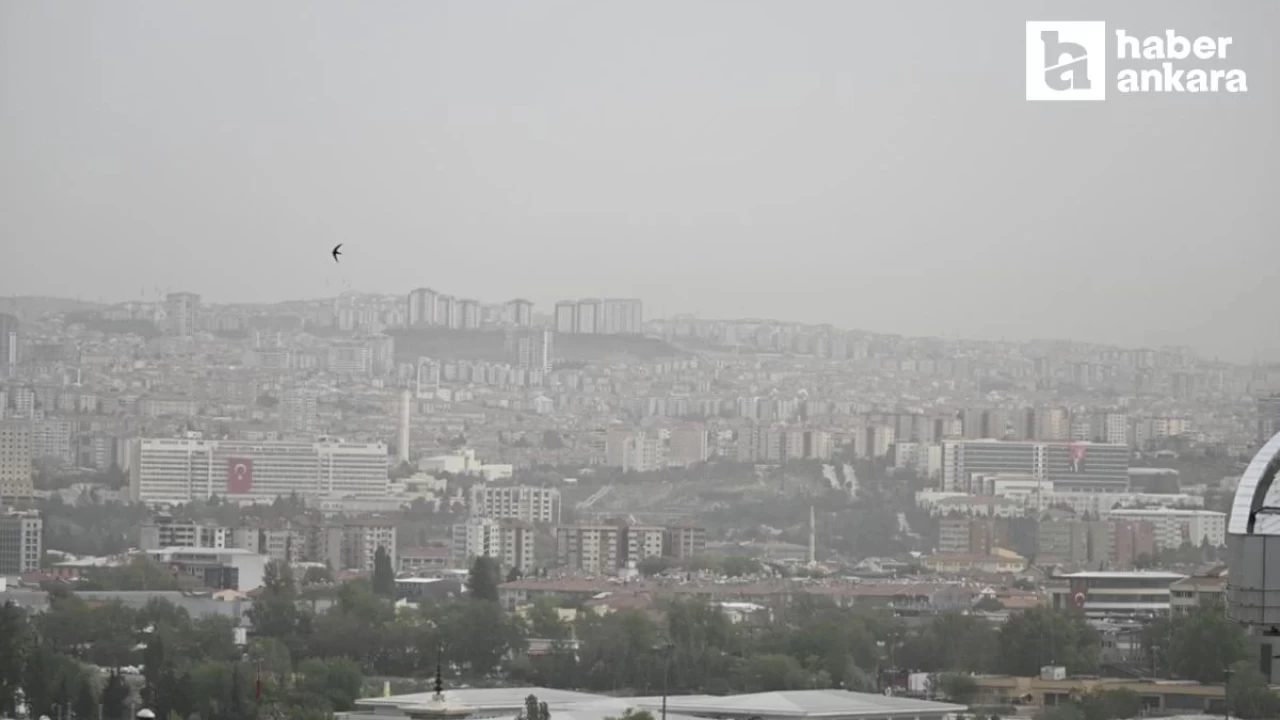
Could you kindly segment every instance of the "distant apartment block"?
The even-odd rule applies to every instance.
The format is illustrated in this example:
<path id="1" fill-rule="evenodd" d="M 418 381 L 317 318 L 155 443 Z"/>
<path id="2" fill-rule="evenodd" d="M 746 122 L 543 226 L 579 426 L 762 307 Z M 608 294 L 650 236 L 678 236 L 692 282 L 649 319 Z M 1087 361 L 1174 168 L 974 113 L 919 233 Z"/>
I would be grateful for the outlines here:
<path id="1" fill-rule="evenodd" d="M 1084 442 L 1055 443 L 1022 441 L 967 440 L 943 442 L 942 463 L 943 490 L 953 492 L 975 492 L 970 487 L 973 474 L 1019 474 L 1053 482 L 1055 490 L 1073 492 L 1127 492 L 1129 487 L 1129 469 L 1130 449 L 1125 445 Z"/>
<path id="2" fill-rule="evenodd" d="M 546 372 L 552 371 L 554 363 L 554 333 L 547 329 L 526 329 L 513 332 L 510 336 L 508 350 L 511 355 L 513 365 L 520 368 L 534 369 Z"/>
<path id="3" fill-rule="evenodd" d="M 1154 541 L 1158 549 L 1176 549 L 1186 543 L 1198 546 L 1205 543 L 1215 547 L 1225 546 L 1227 517 L 1226 513 L 1197 509 L 1164 508 L 1113 508 L 1108 517 L 1113 520 L 1124 520 L 1136 522 L 1149 522 L 1153 528 Z"/>
<path id="4" fill-rule="evenodd" d="M 642 302 L 637 299 L 585 299 L 561 301 L 555 305 L 554 323 L 556 332 L 568 334 L 597 334 L 608 335 L 629 334 L 634 335 L 643 333 Z"/>
<path id="5" fill-rule="evenodd" d="M 1280 432 L 1280 394 L 1276 394 L 1258 399 L 1257 404 L 1258 419 L 1257 423 L 1258 427 L 1256 443 L 1259 447 L 1263 445 L 1275 435 Z"/>
<path id="6" fill-rule="evenodd" d="M 43 552 L 43 521 L 39 513 L 35 511 L 0 512 L 0 575 L 18 575 L 40 571 Z"/>
<path id="7" fill-rule="evenodd" d="M 527 328 L 532 326 L 533 322 L 533 305 L 530 301 L 520 298 L 508 302 L 504 309 L 506 321 L 518 328 Z"/>
<path id="8" fill-rule="evenodd" d="M 453 526 L 453 562 L 455 567 L 466 568 L 478 557 L 489 557 L 499 561 L 504 568 L 515 568 L 524 573 L 531 571 L 535 564 L 534 528 L 528 523 L 519 520 L 474 517 Z"/>
<path id="9" fill-rule="evenodd" d="M 360 443 L 331 440 L 312 442 L 265 441 L 257 442 L 176 438 L 143 438 L 136 440 L 136 462 L 132 463 L 130 483 L 131 498 L 148 504 L 183 503 L 216 495 L 235 502 L 270 502 L 278 496 L 294 494 L 310 497 L 385 496 L 387 492 L 387 447 L 381 443 Z"/>
<path id="10" fill-rule="evenodd" d="M 656 433 L 624 428 L 612 428 L 606 434 L 606 464 L 612 467 L 619 467 L 625 472 L 650 472 L 668 467 L 666 448 L 663 439 Z"/>
<path id="11" fill-rule="evenodd" d="M 168 293 L 165 302 L 166 327 L 169 333 L 178 336 L 189 336 L 197 332 L 200 313 L 201 297 L 197 294 L 186 292 Z"/>
<path id="12" fill-rule="evenodd" d="M 0 501 L 31 498 L 34 492 L 33 481 L 34 442 L 31 422 L 24 420 L 0 420 Z"/>
<path id="13" fill-rule="evenodd" d="M 9 314 L 0 313 L 0 377 L 4 377 L 10 373 L 12 369 L 18 365 L 21 359 L 20 350 L 21 345 L 20 334 L 20 322 L 17 317 Z"/>
<path id="14" fill-rule="evenodd" d="M 386 549 L 394 565 L 397 551 L 396 527 L 393 521 L 376 518 L 361 518 L 326 521 L 303 519 L 261 527 L 246 525 L 231 527 L 177 520 L 166 513 L 159 513 L 140 528 L 140 550 L 157 551 L 174 548 L 186 548 L 215 550 L 230 549 L 246 551 L 284 562 L 321 562 L 336 571 L 351 570 L 372 571 L 378 546 Z"/>
<path id="15" fill-rule="evenodd" d="M 407 322 L 410 327 L 432 326 L 437 324 L 437 304 L 438 292 L 428 288 L 422 288 L 411 291 L 408 296 L 407 309 Z"/>
<path id="16" fill-rule="evenodd" d="M 561 516 L 561 495 L 558 489 L 522 485 L 512 486 L 494 486 L 478 483 L 471 487 L 470 505 L 471 515 L 475 517 L 518 520 L 530 523 L 542 523 L 559 524 Z"/>
<path id="17" fill-rule="evenodd" d="M 666 527 L 610 522 L 556 527 L 557 562 L 560 566 L 576 572 L 588 574 L 613 574 L 632 563 L 638 563 L 647 558 L 668 556 L 685 559 L 704 554 L 706 545 L 706 529 L 691 522 Z"/>
<path id="18" fill-rule="evenodd" d="M 689 466 L 707 461 L 710 455 L 707 428 L 700 426 L 675 428 L 671 431 L 670 442 L 670 464 L 674 466 Z"/>

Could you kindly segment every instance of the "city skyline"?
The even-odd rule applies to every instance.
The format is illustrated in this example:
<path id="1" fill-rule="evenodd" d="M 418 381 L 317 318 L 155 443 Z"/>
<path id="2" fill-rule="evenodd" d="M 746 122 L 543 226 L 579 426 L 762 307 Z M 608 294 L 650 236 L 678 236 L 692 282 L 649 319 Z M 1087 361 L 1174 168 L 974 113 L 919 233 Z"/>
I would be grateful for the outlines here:
<path id="1" fill-rule="evenodd" d="M 1078 3 L 1072 16 L 1108 21 L 1135 34 L 1158 32 L 1233 36 L 1232 62 L 1256 73 L 1247 95 L 1141 96 L 1098 104 L 1025 103 L 1022 90 L 1024 21 L 1061 16 L 1049 3 L 932 4 L 927 14 L 896 5 L 726 3 L 610 8 L 551 2 L 539 6 L 390 3 L 367 15 L 348 3 L 314 2 L 306 40 L 296 34 L 293 11 L 255 9 L 251 23 L 236 3 L 194 8 L 146 2 L 108 13 L 31 3 L 4 6 L 1 121 L 11 130 L 0 143 L 0 229 L 10 267 L 6 293 L 94 297 L 164 281 L 218 300 L 266 301 L 386 287 L 409 289 L 442 277 L 475 293 L 498 286 L 545 307 L 561 297 L 639 296 L 652 308 L 711 317 L 768 316 L 902 334 L 987 339 L 1056 336 L 1136 346 L 1186 345 L 1238 361 L 1280 358 L 1280 338 L 1257 333 L 1270 325 L 1268 284 L 1255 270 L 1280 218 L 1266 198 L 1276 191 L 1275 99 L 1262 70 L 1279 64 L 1262 28 L 1276 26 L 1279 8 L 1270 4 Z M 345 242 L 341 264 L 328 253 Z"/>

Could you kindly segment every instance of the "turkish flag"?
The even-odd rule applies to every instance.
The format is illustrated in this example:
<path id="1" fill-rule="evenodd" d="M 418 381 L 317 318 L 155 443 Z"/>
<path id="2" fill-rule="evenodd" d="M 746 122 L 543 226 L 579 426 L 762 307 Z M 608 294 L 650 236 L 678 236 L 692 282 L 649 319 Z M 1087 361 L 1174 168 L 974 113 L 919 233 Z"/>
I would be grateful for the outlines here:
<path id="1" fill-rule="evenodd" d="M 227 460 L 226 492 L 228 495 L 247 494 L 252 491 L 253 481 L 253 463 L 252 459 L 232 457 Z"/>

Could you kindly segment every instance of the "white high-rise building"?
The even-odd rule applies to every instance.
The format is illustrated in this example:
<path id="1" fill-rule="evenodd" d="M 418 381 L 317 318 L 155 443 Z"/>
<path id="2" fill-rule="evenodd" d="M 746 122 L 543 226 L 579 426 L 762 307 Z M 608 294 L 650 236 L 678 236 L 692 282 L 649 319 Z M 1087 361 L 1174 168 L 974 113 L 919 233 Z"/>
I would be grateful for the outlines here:
<path id="1" fill-rule="evenodd" d="M 410 292 L 408 297 L 407 322 L 409 326 L 429 326 L 438 324 L 437 313 L 437 304 L 438 292 L 428 288 L 420 288 Z"/>
<path id="2" fill-rule="evenodd" d="M 182 336 L 191 336 L 197 329 L 201 297 L 197 294 L 186 292 L 169 293 L 166 298 L 165 307 L 168 328 L 171 334 Z"/>
<path id="3" fill-rule="evenodd" d="M 280 404 L 282 429 L 286 432 L 303 433 L 314 433 L 319 431 L 318 394 L 314 388 L 296 387 L 285 390 Z"/>
<path id="4" fill-rule="evenodd" d="M 270 502 L 278 496 L 294 493 L 306 497 L 386 496 L 388 480 L 387 446 L 382 443 L 360 443 L 326 440 L 310 443 L 279 441 L 258 442 L 167 438 L 137 438 L 136 460 L 132 464 L 130 489 L 133 500 L 150 504 L 184 503 L 217 495 L 237 502 Z"/>
<path id="5" fill-rule="evenodd" d="M 504 567 L 517 569 L 524 573 L 533 569 L 535 560 L 534 549 L 534 531 L 532 526 L 519 520 L 472 517 L 465 522 L 453 526 L 453 556 L 455 567 L 466 568 L 476 557 L 489 557 L 498 560 Z"/>
<path id="6" fill-rule="evenodd" d="M 533 523 L 559 523 L 561 518 L 561 498 L 559 489 L 519 485 L 515 486 L 490 486 L 480 482 L 472 486 L 470 502 L 471 516 L 499 519 L 513 519 Z"/>

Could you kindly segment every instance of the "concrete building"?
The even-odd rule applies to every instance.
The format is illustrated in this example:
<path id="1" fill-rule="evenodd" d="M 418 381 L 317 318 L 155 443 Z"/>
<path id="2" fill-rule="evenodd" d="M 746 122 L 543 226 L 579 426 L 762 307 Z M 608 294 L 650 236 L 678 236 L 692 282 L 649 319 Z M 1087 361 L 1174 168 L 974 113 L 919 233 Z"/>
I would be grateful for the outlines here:
<path id="1" fill-rule="evenodd" d="M 613 467 L 620 467 L 623 471 L 646 472 L 658 470 L 667 467 L 666 449 L 663 440 L 654 433 L 625 428 L 611 428 L 606 435 L 606 464 Z"/>
<path id="2" fill-rule="evenodd" d="M 358 443 L 326 439 L 311 443 L 280 441 L 255 442 L 177 438 L 143 438 L 137 440 L 136 460 L 131 467 L 130 490 L 132 499 L 149 504 L 184 503 L 217 495 L 238 502 L 270 502 L 279 496 L 294 493 L 306 497 L 383 496 L 387 493 L 387 447 L 381 443 Z"/>
<path id="3" fill-rule="evenodd" d="M 687 466 L 705 462 L 709 456 L 708 431 L 702 426 L 676 428 L 671 431 L 670 444 L 670 464 L 676 466 Z"/>
<path id="4" fill-rule="evenodd" d="M 11 501 L 15 499 L 26 499 L 33 496 L 33 469 L 34 451 L 32 427 L 30 421 L 18 420 L 0 420 L 0 501 Z"/>
<path id="5" fill-rule="evenodd" d="M 320 431 L 320 419 L 318 413 L 318 393 L 316 389 L 304 387 L 294 387 L 286 390 L 281 398 L 280 407 L 282 430 L 287 433 L 314 434 Z"/>
<path id="6" fill-rule="evenodd" d="M 1225 513 L 1204 510 L 1167 508 L 1126 509 L 1116 508 L 1111 510 L 1109 517 L 1114 520 L 1144 521 L 1152 525 L 1157 549 L 1175 549 L 1187 543 L 1199 546 L 1205 542 L 1214 547 L 1226 546 L 1227 517 Z"/>
<path id="7" fill-rule="evenodd" d="M 8 376 L 21 360 L 20 347 L 21 349 L 20 322 L 16 316 L 8 314 L 0 313 L 0 378 Z"/>
<path id="8" fill-rule="evenodd" d="M 669 556 L 678 559 L 688 559 L 706 554 L 707 537 L 706 528 L 692 521 L 681 521 L 667 527 L 665 538 L 665 553 Z"/>
<path id="9" fill-rule="evenodd" d="M 226 548 L 175 547 L 146 551 L 147 555 L 159 563 L 169 568 L 176 574 L 190 575 L 200 579 L 204 587 L 216 590 L 235 590 L 241 592 L 249 592 L 262 587 L 266 558 L 259 554 L 246 550 Z"/>
<path id="10" fill-rule="evenodd" d="M 412 291 L 408 294 L 407 311 L 407 324 L 411 327 L 429 326 L 437 325 L 437 292 L 428 288 L 420 288 Z"/>
<path id="11" fill-rule="evenodd" d="M 519 328 L 526 328 L 532 326 L 533 303 L 523 298 L 518 298 L 507 303 L 505 309 L 508 322 Z"/>
<path id="12" fill-rule="evenodd" d="M 0 513 L 0 576 L 9 575 L 18 575 L 40 571 L 43 552 L 43 521 L 38 511 L 10 511 Z"/>
<path id="13" fill-rule="evenodd" d="M 474 517 L 453 526 L 453 565 L 458 568 L 468 568 L 476 557 L 489 557 L 498 560 L 505 569 L 514 568 L 523 573 L 531 572 L 535 566 L 535 553 L 534 530 L 530 523 L 509 519 L 496 520 L 489 518 Z"/>
<path id="14" fill-rule="evenodd" d="M 558 489 L 523 485 L 513 486 L 493 486 L 482 484 L 476 484 L 471 487 L 470 506 L 471 515 L 475 517 L 498 519 L 510 519 L 533 523 L 543 523 L 558 524 L 561 518 L 561 495 Z"/>
<path id="15" fill-rule="evenodd" d="M 1171 584 L 1186 578 L 1183 574 L 1161 571 L 1098 571 L 1073 573 L 1055 578 L 1060 583 L 1050 588 L 1051 608 L 1081 612 L 1093 619 L 1141 618 L 1156 615 L 1168 615 L 1171 611 Z"/>
<path id="16" fill-rule="evenodd" d="M 1066 443 L 984 440 L 944 441 L 942 470 L 943 490 L 950 492 L 975 492 L 969 487 L 973 474 L 1019 474 L 1053 482 L 1056 490 L 1071 492 L 1126 492 L 1130 486 L 1128 473 L 1130 450 L 1126 445 L 1104 444 L 1079 441 Z"/>
<path id="17" fill-rule="evenodd" d="M 201 299 L 198 294 L 186 292 L 168 293 L 165 303 L 166 326 L 169 333 L 178 336 L 189 336 L 197 332 L 200 310 Z"/>

